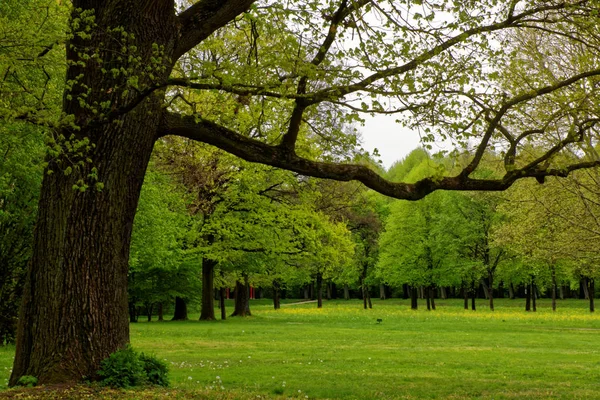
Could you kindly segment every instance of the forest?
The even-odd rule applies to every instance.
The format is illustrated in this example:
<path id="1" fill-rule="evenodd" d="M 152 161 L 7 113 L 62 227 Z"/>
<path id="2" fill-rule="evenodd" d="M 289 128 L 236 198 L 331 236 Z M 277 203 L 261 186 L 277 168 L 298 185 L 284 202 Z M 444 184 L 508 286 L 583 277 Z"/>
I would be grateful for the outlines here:
<path id="1" fill-rule="evenodd" d="M 221 320 L 252 315 L 250 299 L 271 298 L 274 311 L 287 299 L 316 300 L 315 308 L 327 308 L 326 299 L 361 299 L 361 309 L 372 309 L 373 299 L 408 298 L 412 309 L 436 310 L 436 301 L 459 298 L 467 309 L 476 310 L 477 298 L 492 312 L 497 298 L 524 299 L 523 309 L 536 312 L 540 298 L 549 298 L 552 311 L 560 307 L 558 299 L 587 299 L 586 308 L 593 313 L 600 238 L 600 181 L 598 145 L 600 66 L 599 1 L 553 1 L 330 0 L 301 2 L 132 0 L 121 1 L 7 0 L 0 3 L 0 346 L 16 344 L 10 386 L 28 375 L 48 384 L 96 379 L 100 362 L 130 342 L 130 324 L 144 320 Z M 385 169 L 377 152 L 362 148 L 365 116 L 393 115 L 398 126 L 420 134 L 421 146 Z"/>

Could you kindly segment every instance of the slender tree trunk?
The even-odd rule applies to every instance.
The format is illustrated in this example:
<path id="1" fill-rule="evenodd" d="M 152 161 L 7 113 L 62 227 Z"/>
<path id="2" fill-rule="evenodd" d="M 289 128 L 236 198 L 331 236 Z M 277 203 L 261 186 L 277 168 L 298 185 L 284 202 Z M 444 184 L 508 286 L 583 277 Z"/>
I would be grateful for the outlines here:
<path id="1" fill-rule="evenodd" d="M 418 294 L 418 288 L 414 286 L 412 286 L 410 290 L 411 298 L 411 309 L 416 310 L 418 309 L 418 298 L 417 300 Z"/>
<path id="2" fill-rule="evenodd" d="M 429 288 L 429 292 L 430 296 L 429 296 L 431 300 L 431 309 L 434 310 L 436 309 L 435 304 L 435 290 L 434 286 L 430 286 Z"/>
<path id="3" fill-rule="evenodd" d="M 304 287 L 304 291 L 303 289 L 304 295 L 304 300 L 308 300 L 310 299 L 309 286 L 307 285 L 305 286 Z"/>
<path id="4" fill-rule="evenodd" d="M 175 306 L 174 315 L 172 319 L 173 321 L 182 320 L 188 320 L 188 316 L 187 307 L 186 301 L 180 297 L 176 297 L 175 300 Z"/>
<path id="5" fill-rule="evenodd" d="M 584 296 L 584 298 L 589 300 L 590 296 L 590 294 L 588 288 L 588 278 L 584 276 L 581 280 L 580 283 Z"/>
<path id="6" fill-rule="evenodd" d="M 322 308 L 322 275 L 321 273 L 317 273 L 316 280 L 317 301 L 317 306 L 318 308 Z"/>
<path id="7" fill-rule="evenodd" d="M 484 279 L 482 278 L 480 281 L 481 286 L 483 289 L 484 295 L 486 299 L 489 299 L 491 295 L 490 294 L 491 289 L 488 286 Z"/>
<path id="8" fill-rule="evenodd" d="M 368 286 L 366 291 L 368 306 L 369 309 L 372 309 L 372 303 L 369 291 L 369 290 Z"/>
<path id="9" fill-rule="evenodd" d="M 448 298 L 447 289 L 445 286 L 441 286 L 440 289 L 440 298 L 446 300 Z"/>
<path id="10" fill-rule="evenodd" d="M 531 292 L 532 292 L 531 288 L 531 284 L 527 284 L 525 287 L 526 306 L 525 309 L 527 311 L 531 311 Z"/>
<path id="11" fill-rule="evenodd" d="M 386 300 L 386 289 L 384 284 L 380 284 L 380 300 Z"/>
<path id="12" fill-rule="evenodd" d="M 551 281 L 552 286 L 551 290 L 552 302 L 552 309 L 554 313 L 556 310 L 557 285 L 556 284 L 556 273 L 555 264 L 551 262 L 551 275 L 552 283 Z"/>
<path id="13" fill-rule="evenodd" d="M 240 316 L 242 317 L 251 316 L 249 308 L 249 290 L 248 280 L 247 276 L 244 276 L 244 281 L 236 281 L 235 296 L 234 307 L 234 311 L 231 316 Z"/>
<path id="14" fill-rule="evenodd" d="M 494 306 L 493 287 L 493 281 L 494 275 L 493 277 L 493 272 L 490 267 L 488 271 L 489 291 L 488 289 L 489 301 L 489 306 L 491 311 L 494 311 Z"/>
<path id="15" fill-rule="evenodd" d="M 537 311 L 536 305 L 537 293 L 537 288 L 535 284 L 535 280 L 533 276 L 532 278 L 531 289 L 532 307 L 532 311 L 535 312 Z"/>
<path id="16" fill-rule="evenodd" d="M 589 304 L 590 312 L 594 312 L 595 310 L 594 300 L 595 294 L 595 282 L 594 278 L 589 278 Z"/>
<path id="17" fill-rule="evenodd" d="M 345 300 L 349 300 L 350 298 L 349 288 L 347 284 L 344 284 L 344 298 Z"/>
<path id="18" fill-rule="evenodd" d="M 431 311 L 430 295 L 429 286 L 425 287 L 424 288 L 424 293 L 426 301 L 427 309 L 427 311 Z"/>
<path id="19" fill-rule="evenodd" d="M 215 261 L 203 257 L 202 264 L 202 286 L 201 309 L 201 314 L 199 319 L 202 320 L 209 321 L 216 320 L 214 310 L 214 269 L 216 265 Z"/>
<path id="20" fill-rule="evenodd" d="M 159 322 L 163 322 L 164 320 L 164 315 L 163 304 L 161 301 L 158 305 L 158 320 Z"/>
<path id="21" fill-rule="evenodd" d="M 225 287 L 221 287 L 220 290 L 220 300 L 219 298 L 220 304 L 221 320 L 226 320 L 226 310 L 225 305 L 226 293 L 226 289 Z"/>
<path id="22" fill-rule="evenodd" d="M 563 285 L 560 285 L 559 290 L 559 296 L 561 300 L 564 300 L 565 296 L 564 287 Z"/>
<path id="23" fill-rule="evenodd" d="M 148 303 L 146 306 L 147 316 L 147 321 L 150 322 L 152 321 L 153 308 L 153 304 L 152 303 Z"/>
<path id="24" fill-rule="evenodd" d="M 515 298 L 515 292 L 513 283 L 511 282 L 509 285 L 508 290 L 509 288 L 509 298 L 512 300 L 516 299 Z"/>
<path id="25" fill-rule="evenodd" d="M 472 282 L 471 291 L 471 296 L 472 294 L 471 301 L 471 307 L 472 311 L 475 311 L 476 309 L 476 303 L 477 289 L 476 282 L 474 281 Z"/>
<path id="26" fill-rule="evenodd" d="M 327 283 L 326 286 L 326 298 L 327 300 L 331 300 L 332 297 L 331 292 L 331 283 Z"/>
<path id="27" fill-rule="evenodd" d="M 278 280 L 274 279 L 272 283 L 273 289 L 273 299 L 274 309 L 280 309 L 280 284 Z"/>
<path id="28" fill-rule="evenodd" d="M 133 301 L 128 303 L 129 307 L 128 306 L 129 312 L 130 323 L 134 323 L 138 322 L 136 308 L 135 304 Z"/>
<path id="29" fill-rule="evenodd" d="M 469 294 L 466 283 L 463 283 L 463 289 L 462 287 L 463 292 L 464 302 L 464 309 L 467 310 L 469 309 L 469 298 L 468 294 Z"/>

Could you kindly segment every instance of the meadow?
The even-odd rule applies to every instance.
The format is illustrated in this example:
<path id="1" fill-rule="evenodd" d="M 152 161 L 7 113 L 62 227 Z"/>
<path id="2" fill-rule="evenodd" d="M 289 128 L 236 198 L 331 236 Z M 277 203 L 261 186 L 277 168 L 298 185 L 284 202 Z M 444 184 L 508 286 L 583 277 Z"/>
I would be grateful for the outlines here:
<path id="1" fill-rule="evenodd" d="M 141 322 L 131 325 L 131 342 L 137 350 L 155 354 L 170 365 L 171 388 L 139 392 L 118 392 L 114 397 L 139 398 L 158 397 L 242 399 L 266 398 L 333 399 L 495 399 L 600 398 L 600 318 L 586 310 L 587 302 L 580 300 L 559 300 L 557 312 L 551 312 L 549 301 L 539 300 L 537 312 L 524 312 L 524 300 L 498 299 L 493 313 L 486 308 L 484 300 L 480 300 L 477 311 L 463 310 L 461 300 L 438 300 L 436 311 L 410 310 L 408 300 L 374 301 L 372 310 L 363 310 L 360 301 L 326 301 L 323 309 L 317 309 L 315 303 L 282 305 L 281 310 L 273 310 L 269 300 L 256 300 L 251 303 L 252 317 L 210 322 Z M 0 348 L 0 390 L 5 388 L 15 348 Z"/>

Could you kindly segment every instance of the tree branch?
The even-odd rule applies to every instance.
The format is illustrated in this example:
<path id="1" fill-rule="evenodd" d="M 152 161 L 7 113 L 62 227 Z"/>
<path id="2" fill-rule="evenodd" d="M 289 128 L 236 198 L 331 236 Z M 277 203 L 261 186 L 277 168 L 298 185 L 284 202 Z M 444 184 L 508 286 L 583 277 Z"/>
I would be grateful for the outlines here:
<path id="1" fill-rule="evenodd" d="M 178 15 L 179 31 L 179 37 L 174 54 L 174 58 L 178 59 L 209 36 L 215 31 L 230 22 L 237 16 L 246 11 L 256 0 L 227 0 L 223 1 L 215 0 L 200 0 L 189 8 Z"/>
<path id="2" fill-rule="evenodd" d="M 475 179 L 459 175 L 454 177 L 426 178 L 413 184 L 389 182 L 367 167 L 360 165 L 328 163 L 310 160 L 301 157 L 278 146 L 271 146 L 262 142 L 243 136 L 231 130 L 204 119 L 165 111 L 159 131 L 159 136 L 176 135 L 210 144 L 233 154 L 247 161 L 260 163 L 293 171 L 303 175 L 342 181 L 358 180 L 368 187 L 382 194 L 399 199 L 418 200 L 437 190 L 469 191 L 473 190 L 490 191 L 499 191 L 507 189 L 518 179 L 527 177 L 540 178 L 547 176 L 565 177 L 573 171 L 600 165 L 600 161 L 593 161 L 577 163 L 561 169 L 539 169 L 535 166 L 528 169 L 523 168 L 508 171 L 502 179 Z"/>

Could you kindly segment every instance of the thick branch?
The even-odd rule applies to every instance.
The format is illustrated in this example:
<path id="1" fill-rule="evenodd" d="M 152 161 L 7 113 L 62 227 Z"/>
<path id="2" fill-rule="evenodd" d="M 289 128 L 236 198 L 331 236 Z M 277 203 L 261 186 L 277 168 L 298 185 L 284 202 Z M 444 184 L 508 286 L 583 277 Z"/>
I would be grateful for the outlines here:
<path id="1" fill-rule="evenodd" d="M 510 171 L 501 179 L 491 180 L 473 179 L 463 176 L 423 179 L 413 184 L 389 182 L 367 167 L 361 165 L 326 163 L 306 159 L 277 146 L 272 146 L 244 136 L 212 122 L 194 117 L 165 112 L 159 132 L 160 136 L 177 135 L 213 145 L 250 162 L 256 162 L 293 171 L 307 176 L 344 181 L 357 180 L 374 190 L 385 195 L 399 199 L 414 200 L 420 199 L 436 190 L 448 190 L 467 191 L 471 190 L 498 191 L 507 189 L 518 179 L 526 177 L 565 176 L 576 170 L 600 165 L 600 161 L 583 162 L 560 169 L 521 169 Z"/>
<path id="2" fill-rule="evenodd" d="M 178 59 L 184 54 L 200 43 L 215 31 L 230 22 L 237 16 L 246 11 L 256 0 L 228 0 L 224 1 L 214 0 L 200 0 L 183 12 L 178 16 L 179 30 L 179 38 L 174 55 L 174 59 Z"/>

